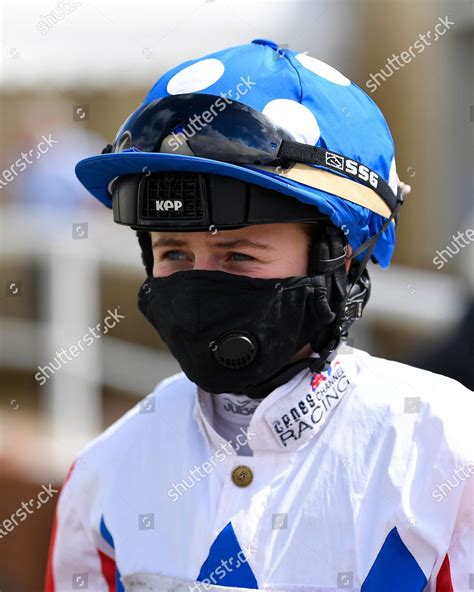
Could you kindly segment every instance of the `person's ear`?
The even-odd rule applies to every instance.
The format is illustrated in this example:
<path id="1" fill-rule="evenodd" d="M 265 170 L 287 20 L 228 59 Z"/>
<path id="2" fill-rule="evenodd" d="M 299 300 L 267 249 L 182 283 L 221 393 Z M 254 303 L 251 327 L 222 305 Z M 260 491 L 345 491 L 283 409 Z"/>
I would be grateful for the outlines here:
<path id="1" fill-rule="evenodd" d="M 352 248 L 349 244 L 348 246 L 348 253 L 346 259 L 345 265 L 346 273 L 349 271 L 352 261 L 350 258 L 350 257 L 352 253 Z"/>

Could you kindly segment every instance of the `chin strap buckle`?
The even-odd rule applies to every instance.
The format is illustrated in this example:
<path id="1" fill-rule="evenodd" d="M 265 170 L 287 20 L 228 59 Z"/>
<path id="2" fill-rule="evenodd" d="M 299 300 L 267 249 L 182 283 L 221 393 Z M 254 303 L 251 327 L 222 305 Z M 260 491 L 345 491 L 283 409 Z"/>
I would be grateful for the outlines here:
<path id="1" fill-rule="evenodd" d="M 347 303 L 344 308 L 343 323 L 352 322 L 362 317 L 364 306 L 364 298 L 359 297 L 359 298 L 353 300 Z"/>

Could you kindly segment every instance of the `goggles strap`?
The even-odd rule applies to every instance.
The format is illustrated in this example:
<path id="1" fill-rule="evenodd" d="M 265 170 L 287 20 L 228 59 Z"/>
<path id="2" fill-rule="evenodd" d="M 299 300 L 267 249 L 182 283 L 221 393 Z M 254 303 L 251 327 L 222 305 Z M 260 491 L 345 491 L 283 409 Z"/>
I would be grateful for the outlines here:
<path id="1" fill-rule="evenodd" d="M 392 213 L 397 205 L 397 197 L 388 184 L 380 175 L 362 163 L 353 159 L 348 158 L 343 155 L 312 145 L 282 140 L 278 154 L 278 158 L 283 160 L 316 165 L 327 169 L 338 174 L 342 174 L 359 183 L 375 191 L 383 200 Z"/>

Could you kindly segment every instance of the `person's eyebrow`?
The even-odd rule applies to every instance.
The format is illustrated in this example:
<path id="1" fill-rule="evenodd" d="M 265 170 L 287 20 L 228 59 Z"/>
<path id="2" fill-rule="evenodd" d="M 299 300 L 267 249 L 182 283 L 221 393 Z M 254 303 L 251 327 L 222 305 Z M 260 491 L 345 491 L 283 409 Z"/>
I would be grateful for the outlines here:
<path id="1" fill-rule="evenodd" d="M 152 244 L 152 248 L 163 246 L 164 247 L 174 246 L 175 247 L 181 246 L 186 246 L 186 241 L 172 237 L 158 237 Z"/>
<path id="2" fill-rule="evenodd" d="M 229 239 L 227 240 L 213 241 L 211 244 L 217 247 L 224 248 L 237 248 L 246 247 L 262 249 L 271 249 L 272 247 L 268 244 L 251 241 L 247 239 Z"/>
<path id="3" fill-rule="evenodd" d="M 253 241 L 246 239 L 230 239 L 226 240 L 221 240 L 217 241 L 213 240 L 209 244 L 212 246 L 219 248 L 238 248 L 247 247 L 261 249 L 273 249 L 270 245 Z M 159 247 L 183 247 L 187 246 L 187 242 L 184 240 L 171 237 L 159 237 L 152 243 L 152 248 Z"/>

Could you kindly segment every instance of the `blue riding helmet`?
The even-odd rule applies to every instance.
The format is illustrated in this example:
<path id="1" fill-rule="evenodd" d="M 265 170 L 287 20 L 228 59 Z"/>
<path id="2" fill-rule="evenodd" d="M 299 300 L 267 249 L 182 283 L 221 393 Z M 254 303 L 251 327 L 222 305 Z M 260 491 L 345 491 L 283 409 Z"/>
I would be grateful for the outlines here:
<path id="1" fill-rule="evenodd" d="M 314 206 L 342 231 L 355 252 L 385 226 L 372 250 L 372 259 L 384 268 L 389 267 L 395 244 L 394 209 L 403 196 L 397 176 L 392 135 L 381 111 L 365 92 L 334 68 L 304 53 L 280 47 L 272 41 L 257 39 L 248 44 L 230 48 L 178 65 L 159 78 L 135 112 L 122 125 L 109 152 L 83 159 L 76 166 L 77 177 L 93 195 L 108 207 L 112 207 L 113 182 L 120 176 L 146 172 L 172 171 L 217 174 L 267 188 Z M 364 253 L 358 253 L 356 259 L 362 259 Z"/>

